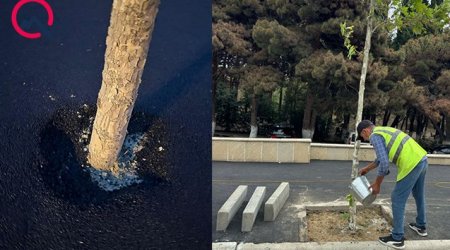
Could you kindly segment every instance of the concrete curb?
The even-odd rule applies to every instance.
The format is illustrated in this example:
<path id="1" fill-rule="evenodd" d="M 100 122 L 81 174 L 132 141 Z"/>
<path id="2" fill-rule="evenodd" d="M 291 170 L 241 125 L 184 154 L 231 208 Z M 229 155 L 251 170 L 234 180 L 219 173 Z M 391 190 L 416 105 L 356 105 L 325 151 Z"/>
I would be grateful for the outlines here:
<path id="1" fill-rule="evenodd" d="M 226 230 L 227 227 L 231 220 L 234 216 L 239 208 L 242 204 L 247 194 L 248 186 L 244 185 L 239 185 L 235 190 L 219 210 L 217 214 L 217 223 L 216 230 L 218 231 L 222 231 Z"/>
<path id="2" fill-rule="evenodd" d="M 258 244 L 250 243 L 240 243 L 232 242 L 236 244 L 236 248 L 219 248 L 223 242 L 217 243 L 212 243 L 212 249 L 215 250 L 301 250 L 310 250 L 314 249 L 327 250 L 332 250 L 336 249 L 343 250 L 391 250 L 392 248 L 387 247 L 376 241 L 365 241 L 363 242 L 329 242 L 319 243 L 315 242 L 299 243 L 262 243 Z M 428 249 L 437 250 L 448 250 L 450 247 L 450 240 L 407 240 L 405 243 L 405 249 L 412 250 L 424 250 Z"/>
<path id="3" fill-rule="evenodd" d="M 244 232 L 250 232 L 252 229 L 259 210 L 262 204 L 266 191 L 266 187 L 260 186 L 258 186 L 255 190 L 246 207 L 243 212 L 241 231 Z"/>
<path id="4" fill-rule="evenodd" d="M 288 182 L 282 182 L 270 197 L 265 204 L 264 211 L 264 221 L 274 221 L 281 209 L 284 205 L 289 196 L 289 190 L 290 190 Z"/>

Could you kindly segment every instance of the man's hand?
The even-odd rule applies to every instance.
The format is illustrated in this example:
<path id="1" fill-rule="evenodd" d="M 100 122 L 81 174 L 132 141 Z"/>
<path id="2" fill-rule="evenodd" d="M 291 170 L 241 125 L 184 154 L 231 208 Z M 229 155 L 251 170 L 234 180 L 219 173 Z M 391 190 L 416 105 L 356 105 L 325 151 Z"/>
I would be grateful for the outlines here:
<path id="1" fill-rule="evenodd" d="M 372 194 L 376 195 L 380 193 L 381 185 L 382 182 L 384 178 L 384 176 L 377 176 L 376 180 L 375 181 L 369 188 L 372 188 Z"/>
<path id="2" fill-rule="evenodd" d="M 359 175 L 366 175 L 371 169 L 370 170 L 369 166 L 367 166 L 359 170 Z"/>
<path id="3" fill-rule="evenodd" d="M 381 185 L 381 183 L 374 182 L 369 188 L 372 188 L 372 194 L 376 195 L 380 193 Z"/>

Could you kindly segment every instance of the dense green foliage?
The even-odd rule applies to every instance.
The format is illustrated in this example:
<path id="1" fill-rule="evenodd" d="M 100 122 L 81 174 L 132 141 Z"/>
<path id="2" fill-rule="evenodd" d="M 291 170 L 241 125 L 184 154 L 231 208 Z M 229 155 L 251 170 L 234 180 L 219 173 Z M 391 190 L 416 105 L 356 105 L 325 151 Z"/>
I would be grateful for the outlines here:
<path id="1" fill-rule="evenodd" d="M 213 0 L 213 85 L 214 111 L 218 129 L 230 131 L 248 131 L 251 125 L 288 123 L 294 126 L 299 136 L 303 130 L 315 130 L 313 139 L 317 141 L 342 141 L 348 132 L 355 115 L 366 27 L 369 1 L 343 0 L 330 1 L 320 0 Z M 380 125 L 391 125 L 408 131 L 419 138 L 433 134 L 439 142 L 444 140 L 446 135 L 450 137 L 450 34 L 447 27 L 450 1 L 397 0 L 393 1 L 377 0 L 374 16 L 374 29 L 367 76 L 363 117 L 372 120 Z M 351 35 L 347 36 L 341 34 L 343 23 L 351 29 Z M 353 56 L 348 57 L 349 47 L 353 46 Z M 266 136 L 264 130 L 259 130 L 260 136 Z M 427 126 L 429 133 L 425 134 Z"/>

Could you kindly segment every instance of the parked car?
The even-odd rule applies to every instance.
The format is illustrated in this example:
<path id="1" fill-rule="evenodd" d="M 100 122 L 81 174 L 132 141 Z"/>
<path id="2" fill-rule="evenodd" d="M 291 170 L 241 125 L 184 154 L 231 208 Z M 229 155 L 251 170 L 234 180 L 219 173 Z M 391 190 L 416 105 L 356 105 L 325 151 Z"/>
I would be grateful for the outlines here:
<path id="1" fill-rule="evenodd" d="M 274 125 L 271 130 L 271 132 L 269 136 L 272 138 L 290 138 L 295 137 L 295 133 L 293 128 L 289 126 L 278 125 Z"/>
<path id="2" fill-rule="evenodd" d="M 440 145 L 435 147 L 428 153 L 437 154 L 450 154 L 450 145 Z"/>

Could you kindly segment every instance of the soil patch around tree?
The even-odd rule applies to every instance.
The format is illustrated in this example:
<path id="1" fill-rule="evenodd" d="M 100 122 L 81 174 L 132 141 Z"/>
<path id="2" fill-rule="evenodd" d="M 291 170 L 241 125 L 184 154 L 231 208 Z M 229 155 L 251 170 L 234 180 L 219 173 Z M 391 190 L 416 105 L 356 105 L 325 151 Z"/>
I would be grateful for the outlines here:
<path id="1" fill-rule="evenodd" d="M 351 232 L 348 227 L 349 214 L 348 211 L 307 211 L 307 218 L 308 236 L 310 241 L 319 242 L 351 241 L 371 241 L 378 240 L 378 237 L 390 234 L 391 227 L 380 211 L 380 208 L 377 207 L 361 208 L 357 210 L 357 228 L 356 232 Z"/>

